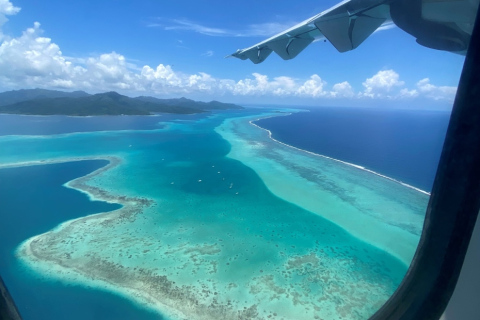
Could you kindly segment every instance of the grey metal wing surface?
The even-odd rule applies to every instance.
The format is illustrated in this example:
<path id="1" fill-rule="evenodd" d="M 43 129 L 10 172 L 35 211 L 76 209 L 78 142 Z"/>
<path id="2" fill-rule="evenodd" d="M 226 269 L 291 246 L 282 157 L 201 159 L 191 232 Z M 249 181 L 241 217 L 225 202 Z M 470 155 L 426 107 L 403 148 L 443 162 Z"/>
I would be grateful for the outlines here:
<path id="1" fill-rule="evenodd" d="M 329 9 L 318 14 L 274 36 L 251 47 L 234 52 L 231 56 L 244 60 L 249 59 L 256 64 L 261 63 L 273 52 L 279 55 L 282 59 L 287 60 L 294 58 L 309 45 L 316 40 L 327 39 L 338 51 L 343 52 L 351 50 L 357 47 L 377 29 L 383 24 L 390 22 L 390 13 L 389 6 L 385 0 L 346 0 Z"/>
<path id="2" fill-rule="evenodd" d="M 404 31 L 415 37 L 418 44 L 430 48 L 465 55 L 470 41 L 477 10 L 479 6 L 480 0 L 346 0 L 327 10 L 302 22 L 291 28 L 253 46 L 236 52 L 230 55 L 244 60 L 249 59 L 255 64 L 263 62 L 273 51 L 286 60 L 294 58 L 311 43 L 319 39 L 326 39 L 340 52 L 345 52 L 356 48 L 383 24 L 393 23 Z"/>

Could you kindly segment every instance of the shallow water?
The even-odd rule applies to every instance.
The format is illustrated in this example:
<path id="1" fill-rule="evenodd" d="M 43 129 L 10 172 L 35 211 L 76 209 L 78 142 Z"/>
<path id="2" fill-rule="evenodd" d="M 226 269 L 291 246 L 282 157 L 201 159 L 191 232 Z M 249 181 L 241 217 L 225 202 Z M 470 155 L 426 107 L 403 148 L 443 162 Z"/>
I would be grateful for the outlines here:
<path id="1" fill-rule="evenodd" d="M 256 123 L 260 126 L 273 132 L 274 138 L 290 145 L 362 166 L 430 192 L 432 187 L 444 140 L 451 112 L 443 111 L 409 110 L 393 110 L 389 108 L 343 108 L 325 107 L 323 108 L 309 108 L 307 112 L 297 112 L 287 117 L 274 117 L 261 120 Z"/>
<path id="2" fill-rule="evenodd" d="M 42 161 L 51 162 L 92 159 L 107 159 L 110 165 L 87 176 L 68 183 L 68 187 L 82 190 L 92 198 L 123 204 L 123 209 L 69 221 L 52 230 L 24 242 L 18 249 L 18 257 L 24 265 L 44 277 L 111 291 L 134 300 L 146 308 L 172 318 L 207 319 L 261 318 L 296 319 L 329 318 L 365 319 L 381 306 L 400 283 L 418 240 L 427 196 L 391 181 L 336 161 L 305 154 L 301 151 L 275 143 L 266 132 L 250 124 L 249 120 L 269 112 L 255 110 L 238 112 L 218 113 L 190 121 L 170 121 L 159 124 L 160 129 L 73 133 L 44 136 L 7 136 L 0 138 L 0 161 L 15 166 L 22 162 Z M 355 226 L 351 221 L 371 224 Z M 373 239 L 361 236 L 374 233 Z M 305 191 L 315 191 L 310 198 Z"/>
<path id="3" fill-rule="evenodd" d="M 159 319 L 158 314 L 148 311 L 117 295 L 108 292 L 60 282 L 54 278 L 46 278 L 25 269 L 15 255 L 15 250 L 19 243 L 30 237 L 47 231 L 64 221 L 95 213 L 118 209 L 119 205 L 88 201 L 87 196 L 74 190 L 62 187 L 62 184 L 106 165 L 107 161 L 97 161 L 99 160 L 5 169 L 0 170 L 0 197 L 2 222 L 0 226 L 0 272 L 24 319 L 46 320 L 55 319 L 121 319 L 128 320 L 133 318 L 150 319 Z"/>

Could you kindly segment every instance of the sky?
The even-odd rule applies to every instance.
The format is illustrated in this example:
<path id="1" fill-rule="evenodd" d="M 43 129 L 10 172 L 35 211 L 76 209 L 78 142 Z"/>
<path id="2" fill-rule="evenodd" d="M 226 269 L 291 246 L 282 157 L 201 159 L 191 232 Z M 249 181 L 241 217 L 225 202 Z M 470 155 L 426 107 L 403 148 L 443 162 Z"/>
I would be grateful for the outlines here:
<path id="1" fill-rule="evenodd" d="M 423 109 L 451 109 L 464 60 L 463 56 L 419 46 L 413 37 L 396 27 L 376 32 L 356 49 L 345 53 L 339 53 L 330 43 L 314 42 L 294 59 L 285 62 L 274 53 L 261 64 L 224 57 L 240 49 L 248 47 L 335 5 L 338 1 L 278 1 L 268 0 L 258 1 L 178 0 L 172 1 L 150 0 L 88 0 L 76 1 L 54 0 L 0 0 L 0 91 L 34 88 L 42 88 L 68 91 L 81 90 L 91 93 L 114 91 L 130 96 L 148 95 L 162 98 L 185 97 L 205 101 L 215 100 L 253 105 L 362 106 L 390 106 Z"/>

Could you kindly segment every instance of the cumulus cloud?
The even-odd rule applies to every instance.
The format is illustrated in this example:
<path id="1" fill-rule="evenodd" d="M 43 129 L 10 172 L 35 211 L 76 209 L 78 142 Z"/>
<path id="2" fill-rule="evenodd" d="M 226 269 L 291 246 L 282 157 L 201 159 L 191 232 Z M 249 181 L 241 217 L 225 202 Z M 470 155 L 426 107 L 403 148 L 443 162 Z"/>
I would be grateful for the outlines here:
<path id="1" fill-rule="evenodd" d="M 156 66 L 138 66 L 137 63 L 116 52 L 105 53 L 95 56 L 80 58 L 72 58 L 64 55 L 57 44 L 44 35 L 39 22 L 35 22 L 32 27 L 27 29 L 18 37 L 0 39 L 0 86 L 7 88 L 26 88 L 31 87 L 54 88 L 94 91 L 105 91 L 114 90 L 129 93 L 168 95 L 186 95 L 199 93 L 211 96 L 225 95 L 308 98 L 313 99 L 352 99 L 363 97 L 382 99 L 387 98 L 411 98 L 422 96 L 437 100 L 453 98 L 457 88 L 433 85 L 428 78 L 420 80 L 414 89 L 405 88 L 405 84 L 394 70 L 382 70 L 363 82 L 364 91 L 356 92 L 349 82 L 345 81 L 331 85 L 317 73 L 304 80 L 286 76 L 270 77 L 264 74 L 256 73 L 239 80 L 218 78 L 203 72 L 188 74 L 175 70 L 170 65 L 160 64 Z M 20 9 L 13 6 L 9 1 L 0 0 L 0 14 L 16 14 Z M 205 56 L 213 55 L 213 52 L 207 52 Z"/>
<path id="2" fill-rule="evenodd" d="M 248 78 L 237 81 L 223 79 L 218 81 L 223 92 L 231 93 L 244 96 L 255 95 L 283 96 L 287 96 L 309 98 L 351 98 L 355 95 L 352 87 L 347 81 L 333 85 L 332 89 L 328 89 L 327 82 L 323 80 L 319 75 L 315 74 L 308 79 L 304 81 L 290 77 L 284 76 L 276 77 L 270 80 L 268 76 L 257 73 L 252 73 L 253 78 Z"/>
<path id="3" fill-rule="evenodd" d="M 351 98 L 355 95 L 352 87 L 347 81 L 343 81 L 345 82 L 335 84 L 332 89 L 331 95 L 334 97 L 338 97 Z"/>
<path id="4" fill-rule="evenodd" d="M 413 98 L 419 96 L 419 95 L 418 91 L 414 89 L 410 90 L 409 90 L 406 88 L 402 88 L 399 93 L 399 97 L 402 98 Z"/>
<path id="5" fill-rule="evenodd" d="M 315 73 L 296 90 L 296 94 L 300 96 L 304 96 L 316 98 L 322 97 L 327 98 L 354 98 L 355 94 L 353 89 L 349 82 L 345 81 L 340 83 L 334 84 L 331 89 L 332 90 L 327 89 L 327 82 L 323 80 Z"/>
<path id="6" fill-rule="evenodd" d="M 0 0 L 0 28 L 5 24 L 8 20 L 7 15 L 14 15 L 18 13 L 21 9 L 18 7 L 13 6 L 13 4 L 8 0 Z M 2 31 L 0 30 L 0 42 L 4 37 Z"/>
<path id="7" fill-rule="evenodd" d="M 274 89 L 275 84 L 271 83 L 268 79 L 268 76 L 257 73 L 252 73 L 254 79 L 248 78 L 241 80 L 236 83 L 231 87 L 233 94 L 244 95 L 261 95 Z"/>
<path id="8" fill-rule="evenodd" d="M 365 89 L 362 95 L 373 98 L 378 97 L 384 97 L 389 96 L 388 93 L 395 87 L 402 87 L 405 83 L 399 80 L 399 74 L 392 70 L 383 70 L 378 72 L 372 78 L 367 78 L 365 82 L 362 83 Z"/>
<path id="9" fill-rule="evenodd" d="M 429 78 L 425 78 L 417 82 L 415 89 L 409 89 L 405 87 L 405 82 L 400 80 L 399 74 L 392 70 L 384 70 L 379 72 L 372 77 L 363 82 L 364 91 L 359 93 L 360 97 L 395 99 L 400 99 L 422 97 L 437 100 L 453 101 L 458 87 L 448 86 L 438 86 L 431 84 Z"/>
<path id="10" fill-rule="evenodd" d="M 457 91 L 457 87 L 447 86 L 436 86 L 430 83 L 430 78 L 425 78 L 416 83 L 417 85 L 418 91 L 425 95 L 426 97 L 431 98 L 435 100 L 453 100 Z"/>
<path id="11" fill-rule="evenodd" d="M 40 24 L 36 21 L 33 27 L 25 30 L 19 38 L 7 39 L 2 42 L 0 46 L 0 78 L 3 83 L 9 83 L 13 84 L 22 82 L 27 85 L 32 85 L 37 81 L 44 81 L 45 84 L 49 84 L 53 79 L 62 79 L 74 77 L 86 71 L 85 69 L 79 66 L 75 66 L 63 56 L 58 45 L 52 43 L 51 39 L 40 36 L 41 35 Z"/>
<path id="12" fill-rule="evenodd" d="M 326 92 L 324 91 L 324 87 L 327 83 L 321 79 L 317 74 L 315 74 L 311 76 L 309 80 L 305 81 L 305 83 L 297 89 L 296 93 L 299 95 L 317 97 L 325 96 Z"/>
<path id="13" fill-rule="evenodd" d="M 237 82 L 230 80 L 220 80 L 220 82 L 224 91 L 243 96 L 252 95 L 288 96 L 293 96 L 316 97 L 325 96 L 328 94 L 323 89 L 323 87 L 326 83 L 317 75 L 312 75 L 310 79 L 302 83 L 293 78 L 285 76 L 276 77 L 270 80 L 268 76 L 257 73 L 252 73 L 253 78 L 248 78 L 240 80 Z"/>
<path id="14" fill-rule="evenodd" d="M 0 0 L 0 14 L 9 15 L 13 15 L 19 12 L 21 8 L 13 6 L 13 4 L 8 0 Z"/>

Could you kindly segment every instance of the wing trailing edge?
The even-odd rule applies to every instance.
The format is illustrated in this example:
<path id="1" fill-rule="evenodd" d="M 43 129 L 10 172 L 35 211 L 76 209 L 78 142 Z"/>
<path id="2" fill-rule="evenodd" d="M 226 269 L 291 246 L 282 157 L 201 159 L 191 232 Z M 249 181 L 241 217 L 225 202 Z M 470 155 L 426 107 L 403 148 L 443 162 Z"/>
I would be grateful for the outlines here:
<path id="1" fill-rule="evenodd" d="M 385 22 L 389 19 L 389 13 L 388 6 L 382 5 L 385 0 L 367 0 L 369 7 L 358 9 L 358 4 L 352 7 L 352 1 L 345 1 L 332 8 L 317 15 L 277 35 L 246 49 L 240 50 L 230 55 L 243 60 L 249 59 L 255 64 L 263 62 L 270 54 L 273 51 L 283 59 L 288 60 L 294 58 L 309 45 L 314 41 L 318 39 L 327 39 L 336 47 L 338 51 L 343 52 L 354 49 L 359 45 L 372 33 Z"/>
<path id="2" fill-rule="evenodd" d="M 416 38 L 417 43 L 426 47 L 438 50 L 442 50 L 464 55 L 468 47 L 480 0 L 346 0 L 333 7 L 311 18 L 304 21 L 289 29 L 251 47 L 236 52 L 229 56 L 244 60 L 249 59 L 254 63 L 262 63 L 273 51 L 283 59 L 288 60 L 294 58 L 316 39 L 328 39 L 339 52 L 345 52 L 355 49 L 380 27 L 385 24 L 394 24 Z"/>

